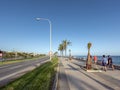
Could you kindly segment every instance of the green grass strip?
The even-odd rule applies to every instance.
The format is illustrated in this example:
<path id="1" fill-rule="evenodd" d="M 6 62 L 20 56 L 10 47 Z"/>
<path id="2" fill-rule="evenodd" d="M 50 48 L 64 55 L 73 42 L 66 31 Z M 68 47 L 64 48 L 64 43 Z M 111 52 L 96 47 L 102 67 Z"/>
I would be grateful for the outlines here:
<path id="1" fill-rule="evenodd" d="M 56 72 L 55 69 L 57 66 L 58 62 L 58 58 L 57 57 L 53 57 L 51 62 L 48 62 L 44 64 L 30 72 L 26 74 L 12 82 L 5 86 L 0 88 L 0 90 L 50 90 L 51 86 L 52 79 Z"/>

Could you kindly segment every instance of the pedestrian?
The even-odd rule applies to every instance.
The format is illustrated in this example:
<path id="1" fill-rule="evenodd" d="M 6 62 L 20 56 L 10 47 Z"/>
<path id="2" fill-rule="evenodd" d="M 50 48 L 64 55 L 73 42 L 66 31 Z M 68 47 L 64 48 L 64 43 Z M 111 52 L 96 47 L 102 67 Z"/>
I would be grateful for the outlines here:
<path id="1" fill-rule="evenodd" d="M 104 54 L 102 58 L 102 64 L 104 72 L 105 71 L 107 71 L 107 59 Z"/>
<path id="2" fill-rule="evenodd" d="M 94 68 L 98 69 L 97 63 L 97 59 L 98 61 L 96 54 L 93 58 L 94 64 Z"/>
<path id="3" fill-rule="evenodd" d="M 96 64 L 98 59 L 97 60 L 97 56 L 95 56 L 93 57 L 94 63 L 95 64 Z"/>
<path id="4" fill-rule="evenodd" d="M 108 57 L 108 65 L 107 63 L 108 68 L 112 68 L 112 70 L 114 70 L 114 66 L 113 63 L 112 58 L 109 54 Z"/>

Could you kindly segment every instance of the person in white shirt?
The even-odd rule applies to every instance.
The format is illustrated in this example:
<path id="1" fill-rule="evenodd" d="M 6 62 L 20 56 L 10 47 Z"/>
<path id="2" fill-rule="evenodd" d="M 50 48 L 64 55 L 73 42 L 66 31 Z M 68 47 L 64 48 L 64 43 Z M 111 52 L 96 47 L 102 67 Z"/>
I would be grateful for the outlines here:
<path id="1" fill-rule="evenodd" d="M 102 62 L 103 70 L 106 71 L 107 71 L 107 57 L 106 59 L 105 55 L 103 55 Z"/>

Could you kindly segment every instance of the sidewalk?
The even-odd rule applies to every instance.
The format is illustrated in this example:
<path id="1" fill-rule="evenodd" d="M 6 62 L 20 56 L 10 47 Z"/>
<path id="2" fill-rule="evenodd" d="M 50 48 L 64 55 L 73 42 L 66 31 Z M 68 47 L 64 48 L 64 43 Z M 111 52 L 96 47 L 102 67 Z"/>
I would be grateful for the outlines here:
<path id="1" fill-rule="evenodd" d="M 87 72 L 81 68 L 80 67 L 81 64 L 85 64 L 84 63 L 76 60 L 72 60 L 71 62 L 67 60 L 66 61 L 63 57 L 63 59 L 60 59 L 59 73 L 58 86 L 58 90 L 120 90 L 120 71 L 118 70 L 113 70 L 115 71 L 109 70 L 106 72 L 105 71 L 99 72 Z"/>

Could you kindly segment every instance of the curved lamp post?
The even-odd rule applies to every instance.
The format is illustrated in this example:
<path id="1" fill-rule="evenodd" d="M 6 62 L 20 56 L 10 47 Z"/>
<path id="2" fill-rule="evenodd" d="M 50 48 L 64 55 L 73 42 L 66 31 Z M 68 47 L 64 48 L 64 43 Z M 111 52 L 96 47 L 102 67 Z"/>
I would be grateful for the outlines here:
<path id="1" fill-rule="evenodd" d="M 50 60 L 51 60 L 52 50 L 52 25 L 50 20 L 45 18 L 36 18 L 37 21 L 44 20 L 48 21 L 50 26 L 50 54 L 49 52 L 50 56 Z"/>

